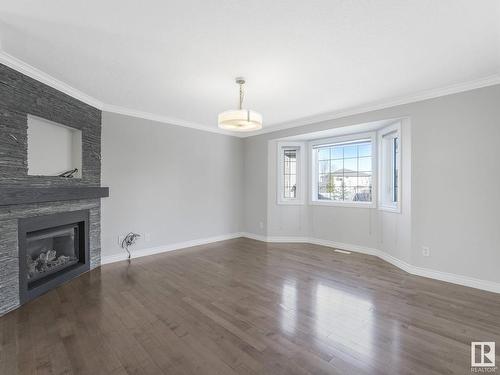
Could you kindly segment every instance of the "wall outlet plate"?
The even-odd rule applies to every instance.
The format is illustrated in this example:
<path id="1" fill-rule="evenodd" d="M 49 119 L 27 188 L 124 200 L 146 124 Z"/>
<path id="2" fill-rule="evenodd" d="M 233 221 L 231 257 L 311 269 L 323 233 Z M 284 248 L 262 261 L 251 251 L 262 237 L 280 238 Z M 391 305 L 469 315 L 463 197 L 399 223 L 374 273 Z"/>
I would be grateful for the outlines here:
<path id="1" fill-rule="evenodd" d="M 430 248 L 426 246 L 423 246 L 422 249 L 422 255 L 425 257 L 429 257 L 430 255 Z"/>

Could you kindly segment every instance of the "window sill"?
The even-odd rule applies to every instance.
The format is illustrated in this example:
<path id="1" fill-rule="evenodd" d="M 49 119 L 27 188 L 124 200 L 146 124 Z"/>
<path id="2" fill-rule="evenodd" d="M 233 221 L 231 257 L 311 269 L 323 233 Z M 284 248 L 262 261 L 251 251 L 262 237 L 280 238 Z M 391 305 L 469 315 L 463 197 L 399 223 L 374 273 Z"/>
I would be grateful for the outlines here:
<path id="1" fill-rule="evenodd" d="M 281 201 L 277 201 L 277 205 L 291 205 L 295 206 L 304 205 L 304 202 L 299 200 L 292 200 L 288 201 L 284 200 L 279 200 Z"/>
<path id="2" fill-rule="evenodd" d="M 361 208 L 376 208 L 376 206 L 375 202 L 367 202 L 363 203 L 359 202 L 352 202 L 320 201 L 311 201 L 310 203 L 311 205 L 322 206 L 333 206 L 340 207 Z"/>
<path id="3" fill-rule="evenodd" d="M 380 206 L 379 205 L 378 210 L 388 212 L 397 213 L 401 213 L 401 208 L 398 206 Z"/>

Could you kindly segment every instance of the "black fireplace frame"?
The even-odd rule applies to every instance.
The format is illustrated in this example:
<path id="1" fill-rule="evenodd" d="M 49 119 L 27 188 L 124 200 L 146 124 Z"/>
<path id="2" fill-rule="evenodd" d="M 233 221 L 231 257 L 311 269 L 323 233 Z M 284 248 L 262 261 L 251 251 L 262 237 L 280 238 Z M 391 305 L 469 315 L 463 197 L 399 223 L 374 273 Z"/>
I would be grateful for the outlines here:
<path id="1" fill-rule="evenodd" d="M 20 302 L 23 304 L 75 277 L 90 270 L 89 231 L 89 210 L 79 210 L 48 215 L 23 218 L 18 220 L 19 278 L 19 284 Z M 34 282 L 32 286 L 28 286 L 28 271 L 26 262 L 27 248 L 27 233 L 35 231 L 46 230 L 52 228 L 70 225 L 71 224 L 78 224 L 79 258 L 78 263 L 72 265 L 56 273 L 50 275 Z"/>

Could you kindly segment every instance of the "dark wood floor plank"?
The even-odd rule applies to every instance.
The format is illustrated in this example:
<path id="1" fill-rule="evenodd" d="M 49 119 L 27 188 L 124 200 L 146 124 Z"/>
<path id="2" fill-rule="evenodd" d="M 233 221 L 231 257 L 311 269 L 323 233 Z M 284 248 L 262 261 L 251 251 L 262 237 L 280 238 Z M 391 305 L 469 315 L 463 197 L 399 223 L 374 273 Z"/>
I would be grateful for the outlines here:
<path id="1" fill-rule="evenodd" d="M 301 375 L 324 374 L 470 374 L 470 341 L 495 341 L 500 348 L 500 295 L 410 275 L 375 257 L 359 254 L 342 254 L 325 247 L 307 244 L 269 244 L 246 239 L 236 239 L 108 265 L 85 274 L 0 318 L 0 374 L 110 374 L 114 375 L 151 374 L 197 375 L 202 374 L 294 374 Z"/>

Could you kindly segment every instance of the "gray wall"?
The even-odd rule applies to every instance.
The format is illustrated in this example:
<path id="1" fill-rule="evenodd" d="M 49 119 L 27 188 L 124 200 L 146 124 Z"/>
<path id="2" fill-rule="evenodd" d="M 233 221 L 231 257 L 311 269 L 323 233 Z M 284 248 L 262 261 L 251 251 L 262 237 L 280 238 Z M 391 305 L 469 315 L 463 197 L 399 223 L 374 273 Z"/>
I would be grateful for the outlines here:
<path id="1" fill-rule="evenodd" d="M 103 156 L 102 179 L 104 185 L 110 187 L 110 197 L 102 201 L 103 257 L 124 252 L 118 245 L 118 237 L 132 231 L 143 234 L 132 251 L 240 232 L 243 207 L 243 149 L 242 140 L 238 138 L 104 112 L 103 117 L 103 131 L 102 142 Z"/>
<path id="2" fill-rule="evenodd" d="M 269 184 L 275 184 L 275 179 L 268 177 L 268 141 L 275 139 L 310 132 L 392 118 L 409 117 L 411 124 L 411 200 L 410 204 L 411 220 L 403 219 L 403 225 L 411 225 L 411 233 L 403 235 L 409 249 L 401 249 L 397 242 L 401 232 L 394 214 L 355 208 L 316 207 L 318 221 L 310 222 L 308 233 L 320 238 L 333 233 L 347 223 L 361 222 L 362 233 L 350 234 L 346 231 L 340 231 L 340 238 L 330 239 L 362 246 L 374 246 L 414 265 L 491 281 L 500 282 L 498 267 L 500 263 L 500 232 L 498 228 L 500 172 L 498 165 L 500 158 L 500 85 L 489 87 L 419 102 L 256 136 L 244 140 L 245 166 L 245 182 L 244 231 L 262 235 L 275 235 L 276 223 L 268 223 L 269 193 Z M 421 249 L 423 245 L 431 247 L 431 257 L 423 257 Z M 292 235 L 295 230 L 287 231 L 281 227 L 280 235 Z M 265 222 L 264 229 L 259 226 L 259 222 Z"/>

